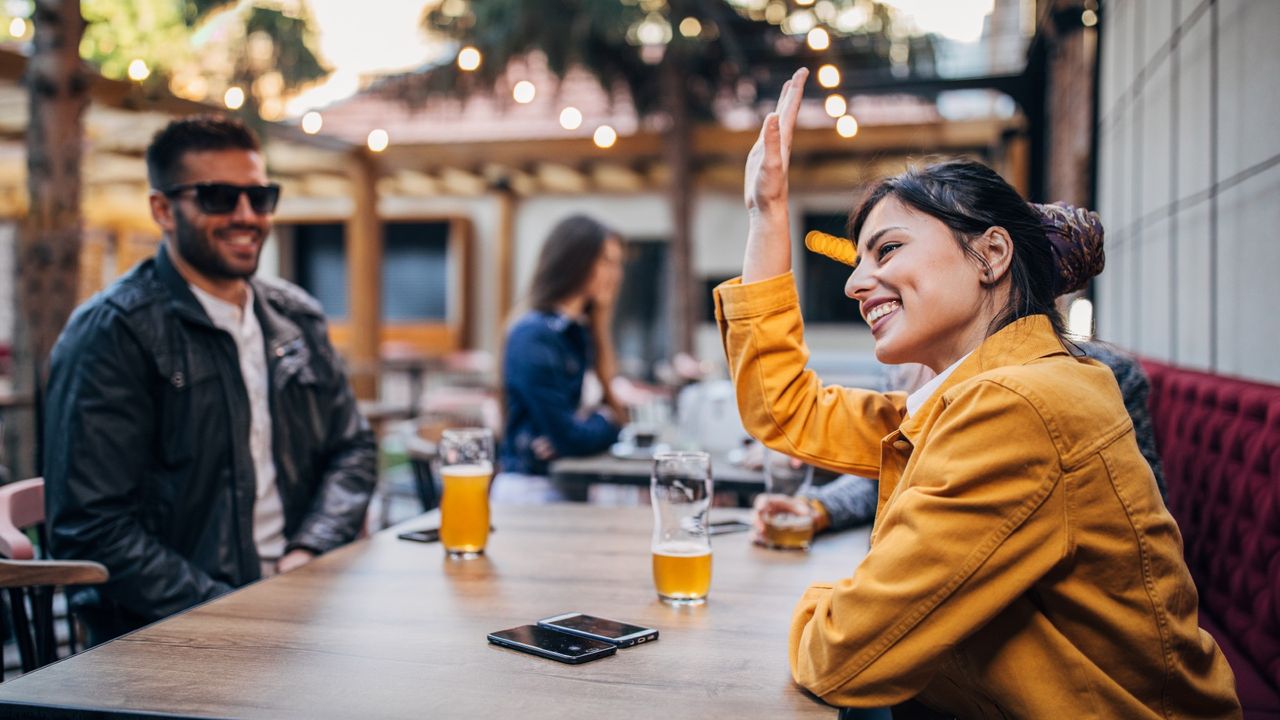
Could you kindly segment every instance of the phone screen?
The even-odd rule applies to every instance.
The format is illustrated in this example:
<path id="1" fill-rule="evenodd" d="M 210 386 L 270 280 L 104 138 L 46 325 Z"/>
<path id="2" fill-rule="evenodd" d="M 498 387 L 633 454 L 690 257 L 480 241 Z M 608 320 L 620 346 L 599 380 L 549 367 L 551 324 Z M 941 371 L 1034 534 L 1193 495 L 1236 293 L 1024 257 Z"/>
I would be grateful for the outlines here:
<path id="1" fill-rule="evenodd" d="M 645 632 L 649 629 L 644 627 L 587 615 L 578 614 L 561 618 L 544 621 L 548 626 L 580 631 L 594 635 L 614 639 Z"/>
<path id="2" fill-rule="evenodd" d="M 491 642 L 568 662 L 579 662 L 612 654 L 616 649 L 613 645 L 599 640 L 571 635 L 551 628 L 534 625 L 526 625 L 490 633 L 488 637 Z"/>

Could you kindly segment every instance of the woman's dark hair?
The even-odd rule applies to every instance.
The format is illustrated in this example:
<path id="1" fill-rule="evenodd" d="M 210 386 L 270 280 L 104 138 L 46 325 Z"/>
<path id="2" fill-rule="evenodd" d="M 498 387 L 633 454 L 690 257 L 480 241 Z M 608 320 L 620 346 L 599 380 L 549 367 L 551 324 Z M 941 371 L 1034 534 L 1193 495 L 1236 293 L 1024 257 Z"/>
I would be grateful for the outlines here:
<path id="1" fill-rule="evenodd" d="M 617 233 L 586 215 L 573 215 L 559 222 L 551 231 L 540 252 L 530 291 L 530 304 L 533 309 L 552 312 L 558 303 L 582 290 L 590 279 L 596 263 L 602 253 L 606 240 L 611 237 L 617 237 Z"/>
<path id="2" fill-rule="evenodd" d="M 987 166 L 974 161 L 957 159 L 911 168 L 897 176 L 883 180 L 873 187 L 850 216 L 849 235 L 856 242 L 871 210 L 884 199 L 894 197 L 909 207 L 937 219 L 950 228 L 961 249 L 982 266 L 988 267 L 986 260 L 969 244 L 992 227 L 1005 228 L 1012 240 L 1013 253 L 1009 270 L 1011 282 L 1008 302 L 997 314 L 987 331 L 990 335 L 1020 318 L 1038 314 L 1046 314 L 1059 338 L 1065 335 L 1064 321 L 1054 305 L 1059 282 L 1054 252 L 1043 228 L 1040 215 L 999 175 Z"/>

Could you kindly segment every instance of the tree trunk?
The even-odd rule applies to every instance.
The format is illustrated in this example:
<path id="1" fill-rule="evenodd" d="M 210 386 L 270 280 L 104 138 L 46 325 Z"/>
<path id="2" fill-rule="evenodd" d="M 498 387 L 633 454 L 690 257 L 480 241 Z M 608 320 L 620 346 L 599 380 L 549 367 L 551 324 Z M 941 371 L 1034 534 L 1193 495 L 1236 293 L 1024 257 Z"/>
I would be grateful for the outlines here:
<path id="1" fill-rule="evenodd" d="M 660 65 L 663 103 L 669 114 L 670 122 L 665 132 L 664 153 L 670 173 L 669 196 L 672 213 L 672 231 L 669 256 L 671 289 L 671 329 L 675 342 L 674 352 L 694 353 L 694 334 L 697 322 L 696 291 L 692 269 L 691 217 L 694 191 L 692 133 L 689 104 L 679 60 L 673 47 L 669 49 Z"/>
<path id="2" fill-rule="evenodd" d="M 13 464 L 14 477 L 22 478 L 40 473 L 39 446 L 42 392 L 48 375 L 48 353 L 76 303 L 79 253 L 81 242 L 81 163 L 84 114 L 88 104 L 89 76 L 79 57 L 79 47 L 85 26 L 77 0 L 36 0 L 34 16 L 34 49 L 25 78 L 29 101 L 29 121 L 26 134 L 29 207 L 17 240 L 18 308 L 15 331 L 14 384 L 16 394 L 33 397 L 34 412 L 23 413 L 10 424 L 19 437 Z"/>

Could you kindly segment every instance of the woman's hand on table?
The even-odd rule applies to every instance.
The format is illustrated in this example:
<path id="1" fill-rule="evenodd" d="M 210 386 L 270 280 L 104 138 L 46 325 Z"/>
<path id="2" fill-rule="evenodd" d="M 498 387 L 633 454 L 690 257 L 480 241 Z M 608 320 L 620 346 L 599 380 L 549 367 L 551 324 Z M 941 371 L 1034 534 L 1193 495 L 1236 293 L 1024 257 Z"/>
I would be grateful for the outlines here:
<path id="1" fill-rule="evenodd" d="M 530 447 L 534 454 L 535 458 L 541 461 L 548 461 L 554 459 L 557 455 L 555 448 L 550 439 L 544 436 L 539 436 L 530 443 Z"/>

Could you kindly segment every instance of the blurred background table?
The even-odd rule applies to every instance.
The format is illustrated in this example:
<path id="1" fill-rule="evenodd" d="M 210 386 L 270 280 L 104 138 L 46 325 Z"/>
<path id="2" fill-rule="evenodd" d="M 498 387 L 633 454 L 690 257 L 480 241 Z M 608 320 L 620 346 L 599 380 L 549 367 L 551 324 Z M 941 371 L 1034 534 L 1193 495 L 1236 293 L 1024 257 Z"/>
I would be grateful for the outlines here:
<path id="1" fill-rule="evenodd" d="M 415 519 L 323 557 L 298 571 L 260 582 L 202 606 L 0 686 L 0 716 L 76 717 L 152 713 L 169 717 L 334 718 L 510 717 L 571 719 L 578 718 L 833 717 L 834 711 L 792 684 L 785 654 L 791 609 L 810 581 L 832 581 L 851 573 L 867 549 L 866 530 L 821 539 L 810 554 L 778 553 L 753 546 L 746 532 L 713 538 L 713 582 L 706 606 L 674 610 L 658 602 L 651 583 L 650 512 L 647 508 L 605 508 L 577 504 L 533 507 L 496 507 L 488 556 L 477 561 L 447 562 L 440 545 L 398 541 L 396 532 L 437 523 L 434 513 Z M 485 634 L 568 611 L 579 611 L 659 628 L 661 640 L 574 667 L 487 644 Z M 741 511 L 716 509 L 717 518 L 743 515 Z"/>
<path id="2" fill-rule="evenodd" d="M 652 459 L 636 459 L 618 458 L 609 453 L 603 453 L 594 456 L 556 459 L 549 465 L 549 476 L 558 481 L 589 484 L 604 483 L 644 486 L 649 484 L 653 463 Z M 744 468 L 732 463 L 722 455 L 712 454 L 712 471 L 716 492 L 733 492 L 737 497 L 739 506 L 748 506 L 751 497 L 764 490 L 764 476 L 761 470 Z"/>

